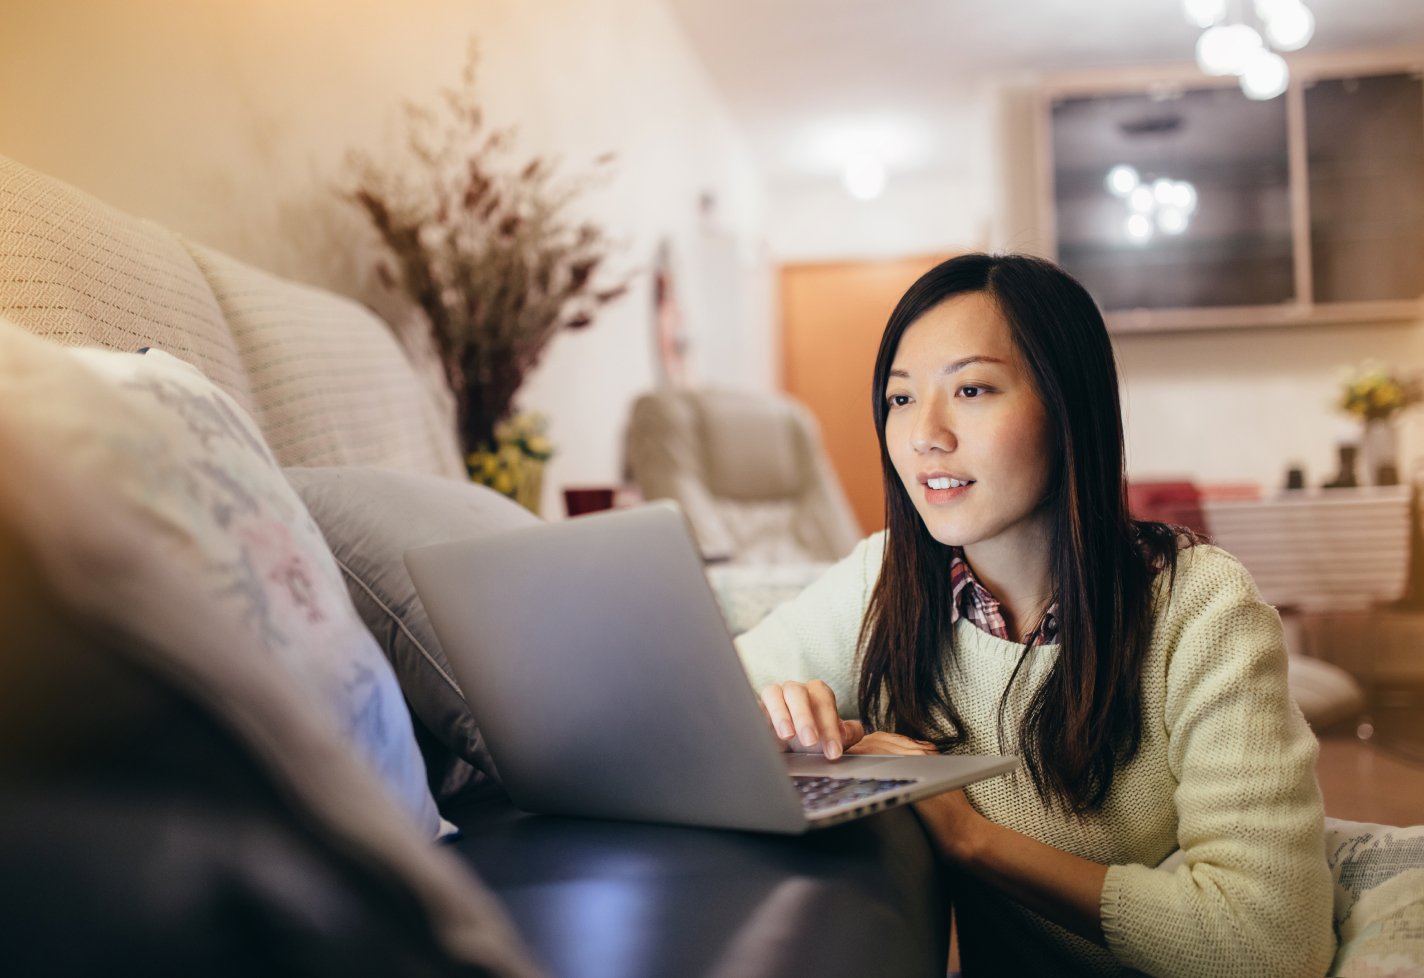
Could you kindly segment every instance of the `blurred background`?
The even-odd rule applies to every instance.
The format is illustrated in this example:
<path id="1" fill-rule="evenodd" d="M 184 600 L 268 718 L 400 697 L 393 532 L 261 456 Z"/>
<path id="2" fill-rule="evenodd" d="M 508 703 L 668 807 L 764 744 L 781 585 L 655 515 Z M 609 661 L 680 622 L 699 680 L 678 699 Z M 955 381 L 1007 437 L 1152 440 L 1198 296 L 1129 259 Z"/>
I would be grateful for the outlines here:
<path id="1" fill-rule="evenodd" d="M 398 144 L 402 103 L 428 101 L 458 79 L 470 38 L 478 42 L 480 103 L 492 122 L 515 127 L 518 148 L 575 171 L 612 152 L 611 178 L 583 193 L 576 205 L 618 243 L 610 263 L 632 276 L 629 295 L 603 310 L 592 328 L 559 336 L 519 394 L 519 406 L 545 412 L 555 453 L 544 486 L 546 514 L 559 515 L 561 488 L 623 482 L 623 433 L 632 399 L 672 377 L 694 385 L 787 391 L 810 406 L 863 530 L 879 526 L 879 479 L 868 410 L 872 350 L 894 298 L 929 263 L 965 249 L 1023 250 L 1057 257 L 1085 281 L 1109 313 L 1123 375 L 1132 479 L 1275 491 L 1295 467 L 1308 487 L 1339 476 L 1338 444 L 1360 439 L 1360 422 L 1339 408 L 1344 372 L 1370 359 L 1405 374 L 1424 365 L 1424 99 L 1424 17 L 1415 0 L 1307 0 L 1314 30 L 1296 50 L 1268 35 L 1268 3 L 1184 4 L 1179 0 L 410 0 L 219 0 L 4 0 L 0 52 L 0 152 L 250 263 L 364 299 L 396 320 L 411 313 L 372 279 L 374 239 L 338 191 L 350 152 L 379 156 Z M 1214 16 L 1217 26 L 1253 25 L 1290 68 L 1284 94 L 1250 98 L 1234 75 L 1208 75 L 1197 64 L 1199 41 Z M 1407 410 L 1395 422 L 1399 478 L 1419 471 L 1424 426 Z M 1256 77 L 1258 97 L 1277 79 Z"/>

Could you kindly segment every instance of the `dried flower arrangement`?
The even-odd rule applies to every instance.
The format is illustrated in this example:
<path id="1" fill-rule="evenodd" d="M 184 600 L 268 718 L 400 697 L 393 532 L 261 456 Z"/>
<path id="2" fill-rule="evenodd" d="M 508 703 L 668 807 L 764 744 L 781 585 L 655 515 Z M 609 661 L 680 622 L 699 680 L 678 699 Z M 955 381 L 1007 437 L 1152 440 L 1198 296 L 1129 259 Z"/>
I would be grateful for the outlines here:
<path id="1" fill-rule="evenodd" d="M 474 473 L 479 453 L 497 450 L 496 425 L 513 415 L 515 394 L 559 330 L 587 328 L 598 309 L 626 292 L 626 278 L 606 285 L 597 281 L 612 243 L 598 226 L 569 217 L 569 206 L 599 172 L 580 180 L 557 180 L 551 163 L 538 156 L 519 166 L 509 162 L 513 128 L 488 129 L 476 93 L 477 51 L 472 43 L 459 88 L 443 89 L 438 109 L 406 104 L 407 159 L 385 167 L 363 154 L 353 154 L 354 185 L 346 193 L 375 227 L 386 252 L 375 271 L 384 286 L 401 291 L 422 310 L 456 404 L 458 432 Z M 610 155 L 595 161 L 597 172 L 610 165 Z"/>

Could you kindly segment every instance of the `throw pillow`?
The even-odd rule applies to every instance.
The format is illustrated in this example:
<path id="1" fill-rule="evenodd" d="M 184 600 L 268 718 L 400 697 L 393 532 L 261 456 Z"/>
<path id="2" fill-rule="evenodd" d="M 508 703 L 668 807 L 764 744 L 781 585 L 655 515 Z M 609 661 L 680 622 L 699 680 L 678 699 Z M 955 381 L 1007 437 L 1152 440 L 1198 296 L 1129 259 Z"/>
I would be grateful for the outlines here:
<path id="1" fill-rule="evenodd" d="M 0 495 L 21 525 L 33 529 L 48 558 L 73 572 L 65 597 L 97 620 L 165 649 L 175 668 L 191 676 L 226 667 L 271 672 L 296 691 L 312 715 L 356 749 L 421 831 L 431 838 L 442 828 L 398 684 L 389 666 L 352 607 L 338 570 L 317 528 L 279 470 L 250 417 L 196 369 L 159 351 L 137 354 L 65 349 L 0 320 Z M 242 663 L 216 664 L 205 659 L 220 655 L 240 657 Z"/>
<path id="2" fill-rule="evenodd" d="M 415 717 L 448 752 L 426 751 L 431 783 L 442 800 L 487 778 L 498 779 L 474 718 L 429 622 L 403 562 L 404 552 L 414 547 L 538 523 L 538 518 L 511 500 L 483 486 L 455 480 L 361 467 L 290 468 L 284 472 L 320 527 L 344 575 L 355 606 L 393 665 Z M 470 764 L 479 775 L 471 779 Z"/>
<path id="3" fill-rule="evenodd" d="M 1335 884 L 1335 924 L 1339 946 L 1330 974 L 1363 978 L 1424 973 L 1424 826 L 1398 827 L 1326 819 L 1326 850 Z"/>

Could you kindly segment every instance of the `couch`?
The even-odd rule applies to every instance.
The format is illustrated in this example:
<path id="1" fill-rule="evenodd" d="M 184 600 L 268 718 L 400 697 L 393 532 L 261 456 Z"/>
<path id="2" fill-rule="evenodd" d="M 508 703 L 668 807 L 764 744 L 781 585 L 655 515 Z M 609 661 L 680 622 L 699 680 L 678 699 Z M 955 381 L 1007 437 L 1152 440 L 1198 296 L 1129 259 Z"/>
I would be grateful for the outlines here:
<path id="1" fill-rule="evenodd" d="M 7 639 L 0 660 L 0 959 L 16 974 L 728 976 L 942 974 L 948 946 L 948 888 L 913 812 L 898 810 L 798 839 L 534 816 L 513 809 L 499 791 L 498 774 L 408 588 L 392 570 L 403 547 L 440 535 L 486 532 L 532 518 L 501 498 L 464 482 L 447 399 L 378 319 L 354 302 L 266 274 L 0 157 L 0 580 Z M 1424 831 L 1335 824 L 1331 841 L 1344 975 L 1395 960 L 1417 965 L 1424 900 Z"/>
<path id="2" fill-rule="evenodd" d="M 412 534 L 480 533 L 533 518 L 464 478 L 448 402 L 434 373 L 405 351 L 386 324 L 355 302 L 270 275 L 0 157 L 0 452 L 0 569 L 9 642 L 0 656 L 0 933 L 0 956 L 20 974 L 460 974 L 602 976 L 774 976 L 812 967 L 824 975 L 927 975 L 942 972 L 949 940 L 944 885 L 913 813 L 898 811 L 802 839 L 529 816 L 510 807 L 458 691 L 408 603 L 397 608 L 385 578 Z M 345 505 L 367 518 L 357 532 L 325 521 Z M 373 543 L 375 525 L 395 535 Z"/>

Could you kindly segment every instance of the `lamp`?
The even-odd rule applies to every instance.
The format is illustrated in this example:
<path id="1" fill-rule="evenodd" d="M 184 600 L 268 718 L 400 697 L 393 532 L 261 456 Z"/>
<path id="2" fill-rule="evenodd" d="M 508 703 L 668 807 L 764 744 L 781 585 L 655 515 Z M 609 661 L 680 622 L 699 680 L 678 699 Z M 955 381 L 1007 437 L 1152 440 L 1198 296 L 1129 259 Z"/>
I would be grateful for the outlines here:
<path id="1" fill-rule="evenodd" d="M 1314 16 L 1302 0 L 1254 0 L 1252 7 L 1260 31 L 1245 22 L 1241 9 L 1243 0 L 1183 0 L 1183 13 L 1189 22 L 1204 29 L 1196 44 L 1196 61 L 1201 70 L 1212 75 L 1236 74 L 1242 90 L 1249 99 L 1266 100 L 1277 97 L 1289 86 L 1289 69 L 1284 59 L 1276 52 L 1300 50 L 1312 38 L 1315 27 Z"/>

